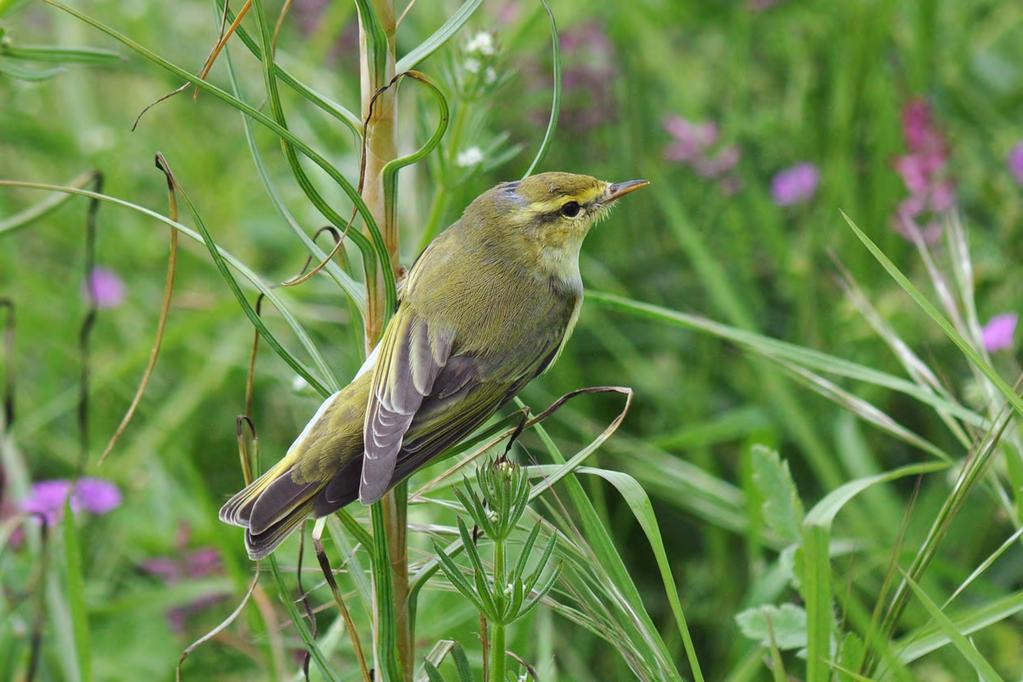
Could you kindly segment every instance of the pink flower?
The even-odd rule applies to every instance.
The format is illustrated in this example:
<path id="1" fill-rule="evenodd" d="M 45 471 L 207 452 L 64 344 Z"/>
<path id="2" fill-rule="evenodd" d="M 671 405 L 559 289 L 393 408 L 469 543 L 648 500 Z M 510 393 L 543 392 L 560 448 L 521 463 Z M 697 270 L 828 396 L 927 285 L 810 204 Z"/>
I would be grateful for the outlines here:
<path id="1" fill-rule="evenodd" d="M 142 561 L 138 566 L 145 572 L 160 579 L 167 586 L 221 574 L 223 570 L 223 564 L 219 551 L 213 547 L 202 547 L 186 552 L 191 530 L 186 526 L 180 526 L 177 538 L 177 552 L 172 556 L 155 557 Z M 227 596 L 222 594 L 207 594 L 182 605 L 169 608 L 165 613 L 169 626 L 176 632 L 181 633 L 185 630 L 186 621 L 189 616 L 223 600 Z"/>
<path id="2" fill-rule="evenodd" d="M 83 289 L 83 296 L 88 297 L 89 293 L 95 297 L 98 308 L 112 308 L 121 304 L 124 297 L 124 286 L 122 280 L 111 270 L 101 267 L 95 267 L 91 272 Z"/>
<path id="3" fill-rule="evenodd" d="M 96 515 L 102 515 L 120 506 L 122 499 L 121 493 L 117 486 L 107 481 L 96 478 L 82 478 L 77 483 L 74 496 L 79 500 L 82 508 L 89 513 Z"/>
<path id="4" fill-rule="evenodd" d="M 736 145 L 727 145 L 713 150 L 719 136 L 717 124 L 711 122 L 697 123 L 675 115 L 666 117 L 663 121 L 663 126 L 673 139 L 664 150 L 664 159 L 688 166 L 698 175 L 703 178 L 716 181 L 720 189 L 727 195 L 734 194 L 740 187 L 740 180 L 733 172 L 741 157 L 741 149 Z"/>
<path id="5" fill-rule="evenodd" d="M 618 60 L 613 43 L 600 23 L 591 20 L 568 29 L 561 36 L 561 46 L 563 62 L 562 81 L 563 92 L 561 120 L 567 129 L 579 132 L 589 130 L 615 119 L 617 115 L 614 91 Z M 546 120 L 547 112 L 543 112 L 543 120 Z"/>
<path id="6" fill-rule="evenodd" d="M 65 479 L 57 479 L 41 481 L 33 484 L 29 494 L 21 503 L 23 512 L 45 516 L 46 522 L 52 525 L 62 518 L 65 501 L 70 493 L 69 505 L 73 513 L 77 515 L 83 511 L 96 515 L 105 514 L 121 504 L 121 492 L 113 483 L 97 478 L 81 478 L 72 491 L 72 482 Z"/>
<path id="7" fill-rule="evenodd" d="M 1002 313 L 991 318 L 984 326 L 982 330 L 982 342 L 986 350 L 990 352 L 1006 349 L 1011 349 L 1013 345 L 1013 339 L 1019 316 L 1015 313 Z"/>
<path id="8" fill-rule="evenodd" d="M 1010 152 L 1007 160 L 1009 168 L 1017 183 L 1023 186 L 1023 141 L 1019 141 Z"/>
<path id="9" fill-rule="evenodd" d="M 918 233 L 925 243 L 932 244 L 937 242 L 941 234 L 940 214 L 952 208 L 955 203 L 955 188 L 947 173 L 948 152 L 946 141 L 934 121 L 930 106 L 923 99 L 914 99 L 903 108 L 902 125 L 908 153 L 895 159 L 894 166 L 911 195 L 900 203 L 892 220 L 894 229 L 908 239 L 912 239 Z"/>
<path id="10" fill-rule="evenodd" d="M 771 189 L 772 196 L 776 204 L 783 206 L 805 203 L 813 197 L 819 184 L 820 174 L 816 166 L 808 162 L 804 162 L 786 169 L 776 174 L 772 180 Z"/>
<path id="11" fill-rule="evenodd" d="M 690 163 L 702 157 L 715 142 L 718 134 L 717 126 L 713 123 L 704 123 L 698 124 L 678 116 L 670 116 L 665 118 L 663 124 L 665 129 L 675 139 L 665 150 L 664 155 L 667 160 L 683 163 Z"/>

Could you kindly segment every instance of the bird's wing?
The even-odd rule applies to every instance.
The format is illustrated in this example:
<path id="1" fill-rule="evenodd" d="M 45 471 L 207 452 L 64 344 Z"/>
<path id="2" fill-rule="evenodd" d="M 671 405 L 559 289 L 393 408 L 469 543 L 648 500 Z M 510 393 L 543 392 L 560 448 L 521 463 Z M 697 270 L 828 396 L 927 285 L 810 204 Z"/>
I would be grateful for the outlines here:
<path id="1" fill-rule="evenodd" d="M 448 361 L 454 337 L 452 332 L 430 324 L 409 306 L 402 306 L 386 329 L 374 369 L 364 427 L 364 444 L 365 452 L 359 491 L 360 500 L 367 504 L 380 498 L 388 488 L 407 431 L 424 399 L 433 392 L 434 384 Z"/>

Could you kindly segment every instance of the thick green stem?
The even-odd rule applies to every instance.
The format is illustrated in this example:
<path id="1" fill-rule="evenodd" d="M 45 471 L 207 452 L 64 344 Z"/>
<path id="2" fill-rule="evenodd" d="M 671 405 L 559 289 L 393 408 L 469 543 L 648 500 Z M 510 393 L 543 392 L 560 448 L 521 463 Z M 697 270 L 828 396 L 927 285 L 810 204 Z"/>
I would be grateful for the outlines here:
<path id="1" fill-rule="evenodd" d="M 504 682 L 505 676 L 505 626 L 503 622 L 495 621 L 493 627 L 493 637 L 491 643 L 490 681 Z M 504 539 L 494 539 L 494 581 L 495 593 L 503 595 L 505 591 L 504 546 Z"/>

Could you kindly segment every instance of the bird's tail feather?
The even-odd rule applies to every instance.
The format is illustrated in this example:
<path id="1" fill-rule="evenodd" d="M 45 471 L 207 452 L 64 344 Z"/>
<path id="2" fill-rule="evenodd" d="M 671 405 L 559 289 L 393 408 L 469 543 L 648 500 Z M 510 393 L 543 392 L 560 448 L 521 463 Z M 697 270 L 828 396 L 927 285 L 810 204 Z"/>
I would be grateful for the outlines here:
<path id="1" fill-rule="evenodd" d="M 220 510 L 220 519 L 226 523 L 246 528 L 246 544 L 250 557 L 255 559 L 264 557 L 280 544 L 313 510 L 313 501 L 323 488 L 326 483 L 316 481 L 300 483 L 293 480 L 291 467 L 286 464 L 273 467 L 229 500 Z"/>
<path id="2" fill-rule="evenodd" d="M 312 510 L 313 504 L 312 499 L 307 499 L 261 532 L 256 535 L 247 529 L 245 535 L 245 543 L 248 554 L 251 559 L 256 560 L 264 558 L 276 549 L 309 515 Z"/>
<path id="3" fill-rule="evenodd" d="M 219 517 L 222 522 L 241 527 L 247 528 L 254 505 L 263 492 L 286 471 L 290 471 L 290 466 L 282 461 L 267 471 L 243 489 L 230 498 L 221 508 L 219 512 Z"/>

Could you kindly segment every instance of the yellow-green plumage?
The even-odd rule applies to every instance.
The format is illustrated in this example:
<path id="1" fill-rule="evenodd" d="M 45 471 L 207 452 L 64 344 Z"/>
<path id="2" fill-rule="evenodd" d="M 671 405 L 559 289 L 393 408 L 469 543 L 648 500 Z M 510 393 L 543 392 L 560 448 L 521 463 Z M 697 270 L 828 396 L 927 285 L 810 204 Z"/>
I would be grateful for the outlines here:
<path id="1" fill-rule="evenodd" d="M 647 183 L 640 181 L 612 184 L 587 176 L 564 173 L 546 173 L 494 187 L 471 203 L 460 220 L 435 239 L 417 260 L 404 283 L 400 304 L 377 348 L 353 382 L 326 401 L 279 463 L 226 503 L 220 519 L 246 528 L 246 545 L 253 559 L 268 555 L 307 515 L 324 516 L 357 499 L 370 504 L 422 465 L 476 429 L 556 358 L 573 327 L 583 295 L 578 266 L 579 249 L 587 232 L 617 198 Z"/>

